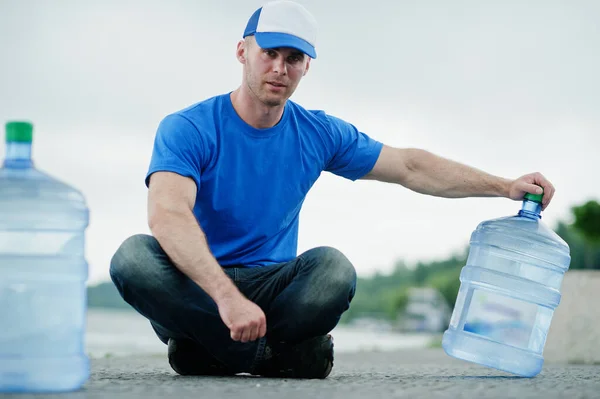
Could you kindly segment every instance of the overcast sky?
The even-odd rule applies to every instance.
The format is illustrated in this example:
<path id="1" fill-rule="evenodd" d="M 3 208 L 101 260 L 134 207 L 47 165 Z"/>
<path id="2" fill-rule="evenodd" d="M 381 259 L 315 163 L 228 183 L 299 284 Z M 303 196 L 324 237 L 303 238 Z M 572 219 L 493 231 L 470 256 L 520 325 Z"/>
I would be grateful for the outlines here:
<path id="1" fill-rule="evenodd" d="M 362 131 L 387 144 L 402 147 L 419 147 L 509 178 L 540 170 L 558 187 L 555 198 L 542 220 L 553 228 L 558 220 L 570 220 L 570 207 L 600 196 L 600 30 L 600 1 L 406 1 L 302 0 L 319 22 L 318 56 L 292 99 L 309 109 L 323 109 L 354 124 Z M 103 0 L 0 0 L 0 121 L 26 119 L 35 122 L 34 159 L 38 167 L 83 190 L 92 212 L 86 240 L 91 283 L 107 280 L 110 257 L 127 236 L 147 231 L 145 177 L 157 124 L 167 114 L 214 95 L 234 90 L 240 83 L 241 66 L 235 58 L 235 48 L 250 15 L 263 3 L 255 0 L 178 0 L 151 1 Z M 318 245 L 336 246 L 350 258 L 361 275 L 389 271 L 396 259 L 409 261 L 440 259 L 466 247 L 472 230 L 483 220 L 517 213 L 520 203 L 505 199 L 445 199 L 423 196 L 399 186 L 375 182 L 352 182 L 324 173 L 307 197 L 301 214 L 299 252 Z"/>

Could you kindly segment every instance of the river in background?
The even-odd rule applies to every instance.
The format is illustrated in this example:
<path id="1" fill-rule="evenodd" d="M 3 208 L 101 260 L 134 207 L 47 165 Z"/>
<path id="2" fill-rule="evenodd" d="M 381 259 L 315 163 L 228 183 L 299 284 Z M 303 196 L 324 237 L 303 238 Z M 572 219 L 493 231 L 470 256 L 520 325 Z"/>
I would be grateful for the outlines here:
<path id="1" fill-rule="evenodd" d="M 86 335 L 86 350 L 89 356 L 95 358 L 109 356 L 122 356 L 144 354 L 151 354 L 166 355 L 166 346 L 156 336 L 148 321 L 136 312 L 116 310 L 90 308 L 88 312 L 88 321 Z M 340 325 L 331 332 L 334 338 L 336 352 L 381 351 L 388 351 L 411 348 L 419 348 L 428 346 L 433 339 L 433 335 L 421 334 L 402 334 L 384 330 L 378 331 L 374 328 L 362 328 Z"/>

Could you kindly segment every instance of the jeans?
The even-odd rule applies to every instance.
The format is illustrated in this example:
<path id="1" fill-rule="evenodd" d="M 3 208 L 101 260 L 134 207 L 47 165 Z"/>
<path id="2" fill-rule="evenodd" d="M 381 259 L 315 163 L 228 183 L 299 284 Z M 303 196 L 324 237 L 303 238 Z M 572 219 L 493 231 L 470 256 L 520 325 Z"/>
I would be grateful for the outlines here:
<path id="1" fill-rule="evenodd" d="M 292 344 L 319 335 L 327 334 L 337 325 L 341 316 L 349 307 L 356 288 L 356 272 L 349 260 L 339 251 L 330 247 L 318 247 L 304 252 L 291 261 L 263 267 L 228 267 L 222 269 L 236 285 L 242 294 L 259 306 L 265 314 L 267 326 L 266 336 L 253 342 L 242 343 L 231 339 L 229 330 L 221 319 L 215 302 L 203 289 L 175 267 L 156 239 L 149 235 L 139 234 L 130 237 L 123 242 L 112 258 L 110 266 L 110 276 L 123 299 L 148 320 L 161 341 L 167 345 L 169 338 L 191 340 L 204 347 L 207 352 L 236 373 L 253 373 L 263 360 L 266 342 L 284 342 Z"/>

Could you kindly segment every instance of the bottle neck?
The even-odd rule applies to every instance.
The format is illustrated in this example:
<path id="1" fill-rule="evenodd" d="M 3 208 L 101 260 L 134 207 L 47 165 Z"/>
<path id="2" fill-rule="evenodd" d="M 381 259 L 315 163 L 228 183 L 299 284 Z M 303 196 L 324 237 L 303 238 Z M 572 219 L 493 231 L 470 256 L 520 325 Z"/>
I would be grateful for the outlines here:
<path id="1" fill-rule="evenodd" d="M 519 212 L 519 216 L 526 217 L 532 219 L 541 219 L 541 215 L 542 207 L 541 203 L 529 200 L 523 200 L 522 208 Z"/>
<path id="2" fill-rule="evenodd" d="M 22 169 L 31 168 L 33 164 L 31 157 L 31 142 L 6 142 L 6 155 L 3 166 L 6 168 L 18 169 Z"/>

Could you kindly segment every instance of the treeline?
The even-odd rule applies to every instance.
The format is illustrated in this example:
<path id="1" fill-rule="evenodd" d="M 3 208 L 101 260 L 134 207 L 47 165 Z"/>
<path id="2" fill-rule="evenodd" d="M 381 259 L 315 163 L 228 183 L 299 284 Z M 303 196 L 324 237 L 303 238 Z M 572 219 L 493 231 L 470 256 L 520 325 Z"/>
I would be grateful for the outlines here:
<path id="1" fill-rule="evenodd" d="M 95 308 L 102 308 L 121 309 L 134 310 L 131 306 L 124 301 L 118 292 L 116 286 L 111 282 L 104 282 L 93 286 L 89 286 L 87 291 L 88 307 Z"/>
<path id="2" fill-rule="evenodd" d="M 357 291 L 350 308 L 342 317 L 342 322 L 348 322 L 359 317 L 368 317 L 389 320 L 395 320 L 407 300 L 407 292 L 410 287 L 432 287 L 438 289 L 450 307 L 453 307 L 460 285 L 459 275 L 462 268 L 466 263 L 469 248 L 467 246 L 463 251 L 444 260 L 431 262 L 420 262 L 410 267 L 402 261 L 397 261 L 391 274 L 377 274 L 368 278 L 359 278 L 357 284 Z M 571 258 L 570 270 L 577 269 L 600 269 L 600 204 L 596 201 L 589 201 L 571 209 L 573 221 L 569 223 L 562 221 L 554 227 L 554 231 L 570 246 Z"/>

